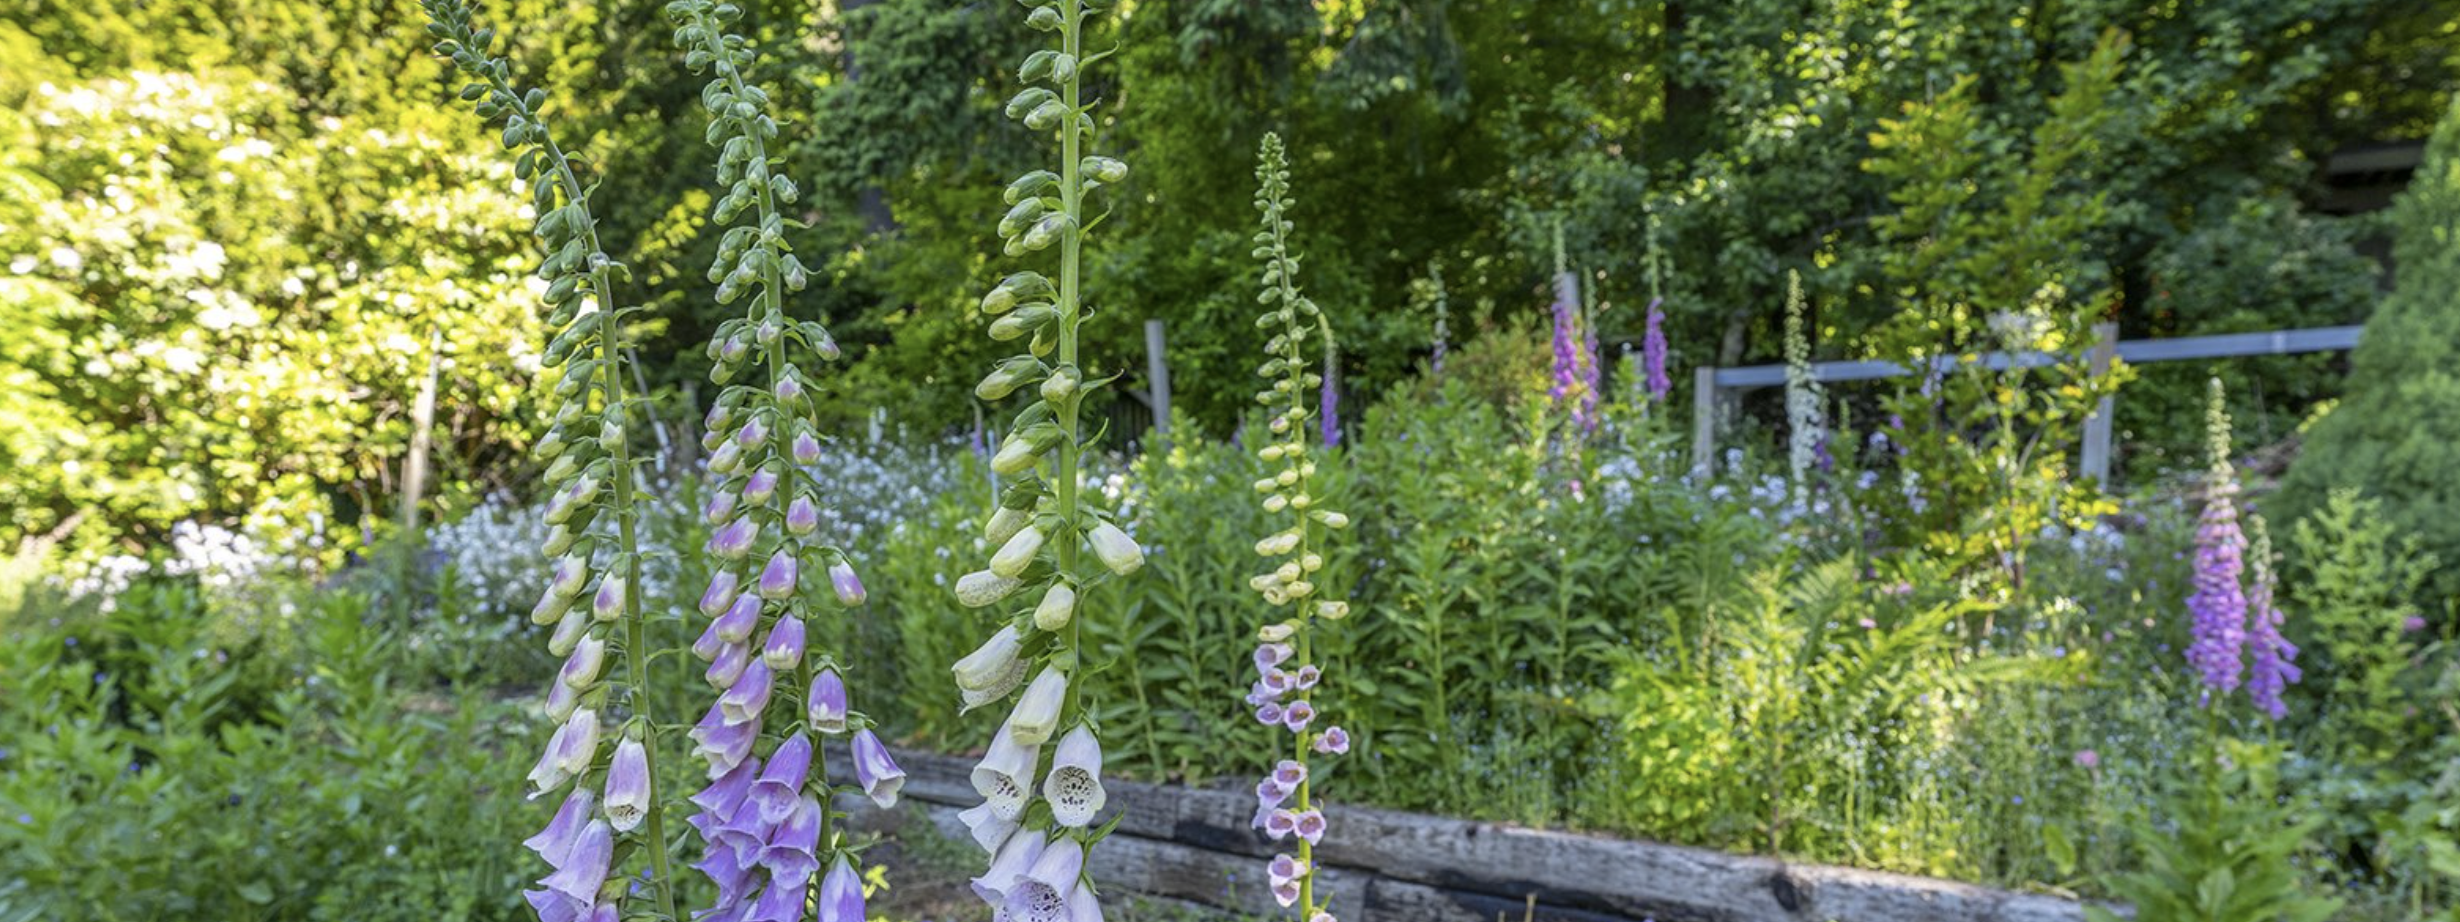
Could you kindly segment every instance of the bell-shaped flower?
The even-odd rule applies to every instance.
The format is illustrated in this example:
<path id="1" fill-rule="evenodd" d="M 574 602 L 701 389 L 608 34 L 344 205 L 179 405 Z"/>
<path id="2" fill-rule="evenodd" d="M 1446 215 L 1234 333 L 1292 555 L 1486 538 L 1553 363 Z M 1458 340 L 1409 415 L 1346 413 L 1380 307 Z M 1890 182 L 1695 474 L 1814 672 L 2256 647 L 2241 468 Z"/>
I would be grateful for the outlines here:
<path id="1" fill-rule="evenodd" d="M 1021 922 L 1066 922 L 1066 899 L 1079 885 L 1085 855 L 1083 845 L 1072 838 L 1063 837 L 1048 844 L 1023 875 L 1013 883 L 1005 894 L 1002 905 L 1006 918 Z"/>
<path id="2" fill-rule="evenodd" d="M 1326 754 L 1346 754 L 1350 747 L 1350 740 L 1347 732 L 1337 726 L 1331 726 L 1315 739 L 1312 747 L 1315 752 Z"/>
<path id="3" fill-rule="evenodd" d="M 595 637 L 584 637 L 576 646 L 559 672 L 559 682 L 575 690 L 585 690 L 595 684 L 602 670 L 606 649 L 606 642 Z"/>
<path id="4" fill-rule="evenodd" d="M 592 603 L 592 612 L 595 619 L 602 622 L 615 620 L 623 614 L 628 593 L 626 582 L 620 574 L 610 572 L 601 581 Z"/>
<path id="5" fill-rule="evenodd" d="M 723 816 L 732 814 L 748 797 L 750 787 L 762 772 L 762 763 L 756 759 L 745 759 L 714 779 L 701 790 L 690 796 L 689 801 L 708 813 Z"/>
<path id="6" fill-rule="evenodd" d="M 1275 809 L 1266 814 L 1261 827 L 1268 837 L 1277 841 L 1290 835 L 1295 831 L 1297 822 L 1297 813 L 1287 809 Z"/>
<path id="7" fill-rule="evenodd" d="M 1287 854 L 1276 854 L 1268 864 L 1268 879 L 1276 886 L 1286 882 L 1293 882 L 1305 877 L 1310 872 L 1307 863 L 1294 858 Z"/>
<path id="8" fill-rule="evenodd" d="M 821 884 L 817 908 L 817 922 L 864 922 L 866 909 L 861 876 L 845 856 L 839 855 Z"/>
<path id="9" fill-rule="evenodd" d="M 547 827 L 521 844 L 536 853 L 550 866 L 560 869 L 566 862 L 566 857 L 588 822 L 593 818 L 596 802 L 594 793 L 586 787 L 576 787 L 566 798 Z"/>
<path id="10" fill-rule="evenodd" d="M 556 622 L 570 612 L 573 599 L 572 595 L 559 592 L 551 585 L 531 611 L 531 623 L 542 625 Z"/>
<path id="11" fill-rule="evenodd" d="M 866 728 L 856 732 L 852 742 L 852 751 L 858 783 L 867 796 L 881 809 L 894 807 L 907 775 L 896 763 L 886 747 L 873 730 Z"/>
<path id="12" fill-rule="evenodd" d="M 1308 768 L 1298 760 L 1285 759 L 1278 762 L 1273 771 L 1271 778 L 1275 784 L 1286 790 L 1294 790 L 1308 779 Z"/>
<path id="13" fill-rule="evenodd" d="M 1267 809 L 1276 807 L 1285 801 L 1294 790 L 1294 786 L 1284 786 L 1275 778 L 1269 776 L 1257 784 L 1255 795 L 1260 806 Z"/>
<path id="14" fill-rule="evenodd" d="M 791 455 L 796 463 L 805 466 L 815 465 L 819 462 L 822 452 L 822 445 L 815 435 L 809 432 L 798 432 L 791 443 Z"/>
<path id="15" fill-rule="evenodd" d="M 565 863 L 552 874 L 538 882 L 548 890 L 584 904 L 594 902 L 598 891 L 604 884 L 608 875 L 612 856 L 613 838 L 611 827 L 604 821 L 593 819 L 580 832 L 567 853 Z"/>
<path id="16" fill-rule="evenodd" d="M 749 913 L 743 917 L 743 922 L 799 922 L 806 904 L 808 883 L 790 886 L 773 881 L 754 902 Z"/>
<path id="17" fill-rule="evenodd" d="M 1089 726 L 1080 724 L 1061 739 L 1054 753 L 1052 766 L 1043 784 L 1043 796 L 1051 804 L 1055 822 L 1064 827 L 1081 828 L 1089 824 L 1106 803 L 1106 792 L 1100 780 L 1103 756 L 1099 742 Z"/>
<path id="18" fill-rule="evenodd" d="M 1036 832 L 1026 831 L 1010 837 L 995 855 L 984 874 L 971 879 L 971 887 L 978 897 L 995 909 L 1001 907 L 1006 896 L 1040 857 L 1046 846 L 1045 838 Z"/>
<path id="19" fill-rule="evenodd" d="M 1008 722 L 1008 729 L 1019 744 L 1037 748 L 1052 737 L 1064 703 L 1068 684 L 1067 675 L 1055 666 L 1046 666 L 1026 688 Z"/>
<path id="20" fill-rule="evenodd" d="M 755 660 L 745 667 L 743 674 L 719 699 L 719 706 L 729 723 L 756 723 L 769 700 L 774 684 L 774 672 L 765 663 Z"/>
<path id="21" fill-rule="evenodd" d="M 643 745 L 638 739 L 628 736 L 618 743 L 607 774 L 604 810 L 608 821 L 616 832 L 629 832 L 642 822 L 650 809 L 651 784 Z"/>
<path id="22" fill-rule="evenodd" d="M 758 591 L 761 597 L 773 600 L 784 599 L 794 594 L 797 586 L 799 571 L 799 562 L 791 547 L 781 547 L 772 556 L 764 567 L 758 581 Z"/>
<path id="23" fill-rule="evenodd" d="M 1006 597 L 1022 585 L 1017 579 L 1000 575 L 988 570 L 967 573 L 959 578 L 955 587 L 955 595 L 961 605 L 968 608 L 981 608 L 995 603 Z"/>
<path id="24" fill-rule="evenodd" d="M 708 550 L 714 556 L 722 560 L 739 560 L 748 554 L 758 537 L 759 524 L 751 517 L 747 515 L 738 518 L 714 532 L 708 542 Z"/>
<path id="25" fill-rule="evenodd" d="M 763 821 L 774 824 L 785 820 L 794 807 L 808 777 L 814 749 L 809 737 L 799 733 L 786 739 L 770 757 L 760 777 L 752 783 L 747 794 L 747 800 L 758 805 Z"/>
<path id="26" fill-rule="evenodd" d="M 1032 521 L 1032 515 L 1028 511 L 1001 506 L 985 521 L 984 540 L 992 545 L 1003 545 Z"/>
<path id="27" fill-rule="evenodd" d="M 749 639 L 757 626 L 762 603 L 761 599 L 753 595 L 740 595 L 729 608 L 712 622 L 719 639 L 729 643 L 743 643 Z"/>
<path id="28" fill-rule="evenodd" d="M 748 643 L 736 642 L 721 646 L 704 673 L 704 679 L 712 688 L 725 689 L 736 684 L 755 657 Z"/>
<path id="29" fill-rule="evenodd" d="M 718 490 L 704 507 L 703 520 L 706 524 L 713 526 L 724 524 L 734 515 L 738 501 L 738 495 L 732 491 Z"/>
<path id="30" fill-rule="evenodd" d="M 846 732 L 848 726 L 849 705 L 847 690 L 842 678 L 835 668 L 822 668 L 815 677 L 807 701 L 807 722 L 818 732 L 833 734 Z"/>
<path id="31" fill-rule="evenodd" d="M 1065 628 L 1071 620 L 1077 603 L 1077 595 L 1069 585 L 1062 581 L 1050 586 L 1034 611 L 1033 620 L 1036 628 L 1043 631 L 1055 633 Z"/>
<path id="32" fill-rule="evenodd" d="M 715 833 L 707 839 L 712 846 L 731 850 L 743 864 L 757 864 L 778 824 L 763 818 L 759 804 L 747 799 L 715 829 Z"/>
<path id="33" fill-rule="evenodd" d="M 551 569 L 551 576 L 548 595 L 569 599 L 577 595 L 585 585 L 589 570 L 586 556 L 575 554 L 559 558 Z"/>
<path id="34" fill-rule="evenodd" d="M 1012 578 L 1020 576 L 1034 561 L 1045 541 L 1045 536 L 1039 527 L 1029 526 L 1020 531 L 1003 544 L 990 560 L 988 570 L 998 576 Z"/>
<path id="35" fill-rule="evenodd" d="M 1320 910 L 1309 916 L 1307 922 L 1338 922 L 1335 916 L 1328 912 Z"/>
<path id="36" fill-rule="evenodd" d="M 531 905 L 534 915 L 542 922 L 578 922 L 589 908 L 587 903 L 554 891 L 541 889 L 523 891 L 523 897 Z"/>
<path id="37" fill-rule="evenodd" d="M 741 905 L 759 882 L 756 863 L 743 861 L 732 848 L 712 847 L 706 850 L 703 859 L 690 866 L 712 879 L 718 890 L 718 896 L 714 903 L 715 908 L 710 915 L 696 915 L 695 919 L 710 922 L 723 918 L 737 917 L 749 907 Z M 730 917 L 724 913 L 729 909 L 735 910 L 735 915 Z"/>
<path id="38" fill-rule="evenodd" d="M 595 756 L 599 730 L 596 712 L 590 709 L 579 709 L 551 737 L 544 754 L 528 776 L 534 788 L 533 798 L 561 785 L 587 770 Z"/>
<path id="39" fill-rule="evenodd" d="M 739 588 L 739 577 L 731 570 L 720 570 L 711 576 L 709 584 L 699 602 L 699 611 L 706 616 L 714 618 L 727 610 L 735 602 Z"/>
<path id="40" fill-rule="evenodd" d="M 1321 680 L 1321 671 L 1317 666 L 1310 664 L 1299 667 L 1293 675 L 1293 683 L 1295 688 L 1299 690 L 1312 690 Z"/>
<path id="41" fill-rule="evenodd" d="M 996 734 L 987 752 L 970 772 L 972 788 L 985 799 L 995 815 L 1004 820 L 1013 821 L 1020 819 L 1030 797 L 1032 772 L 1038 760 L 1038 748 L 1019 744 L 1009 726 L 1003 725 Z"/>
<path id="42" fill-rule="evenodd" d="M 815 500 L 808 494 L 797 495 L 789 505 L 784 520 L 788 533 L 800 537 L 810 535 L 816 531 L 819 523 L 819 511 Z"/>
<path id="43" fill-rule="evenodd" d="M 1013 625 L 1003 627 L 974 652 L 956 662 L 952 667 L 955 683 L 966 696 L 966 710 L 1003 697 L 1023 679 L 1024 665 L 1019 658 L 1022 647 L 1022 637 Z"/>
<path id="44" fill-rule="evenodd" d="M 1098 898 L 1088 883 L 1080 882 L 1073 892 L 1067 898 L 1067 922 L 1103 922 L 1103 917 Z"/>
<path id="45" fill-rule="evenodd" d="M 1144 556 L 1140 546 L 1120 528 L 1110 522 L 1099 522 L 1087 533 L 1087 539 L 1098 559 L 1115 574 L 1123 576 L 1133 573 L 1143 565 Z"/>
<path id="46" fill-rule="evenodd" d="M 1293 731 L 1303 731 L 1313 719 L 1315 712 L 1311 702 L 1301 700 L 1292 703 L 1285 709 L 1281 721 L 1284 726 Z"/>
<path id="47" fill-rule="evenodd" d="M 772 627 L 762 650 L 762 661 L 772 669 L 782 672 L 795 669 L 801 663 L 805 650 L 805 626 L 802 620 L 791 615 L 786 615 L 779 618 Z"/>
<path id="48" fill-rule="evenodd" d="M 1267 701 L 1257 706 L 1255 713 L 1256 719 L 1261 723 L 1268 726 L 1279 726 L 1284 718 L 1284 707 L 1276 701 Z"/>
<path id="49" fill-rule="evenodd" d="M 996 854 L 1004 843 L 1019 830 L 1020 824 L 1016 819 L 999 817 L 992 804 L 987 801 L 959 812 L 959 819 L 965 825 L 972 840 L 988 854 Z"/>
<path id="50" fill-rule="evenodd" d="M 1298 881 L 1293 880 L 1271 884 L 1271 892 L 1278 904 L 1286 908 L 1293 906 L 1302 898 L 1303 892 Z"/>
<path id="51" fill-rule="evenodd" d="M 1269 674 L 1294 654 L 1294 647 L 1285 643 L 1267 643 L 1258 646 L 1253 656 L 1254 663 L 1259 674 Z"/>
<path id="52" fill-rule="evenodd" d="M 714 779 L 728 773 L 747 759 L 758 736 L 759 726 L 754 721 L 729 722 L 721 706 L 713 704 L 698 724 L 686 735 L 695 742 L 694 756 L 705 760 L 708 765 L 707 776 Z"/>
<path id="53" fill-rule="evenodd" d="M 579 705 L 582 693 L 559 679 L 550 683 L 543 709 L 548 719 L 559 724 L 567 719 Z"/>
<path id="54" fill-rule="evenodd" d="M 771 886 L 804 886 L 819 868 L 818 840 L 824 808 L 816 797 L 805 793 L 791 804 L 789 813 L 771 834 L 758 862 L 772 872 Z"/>
<path id="55" fill-rule="evenodd" d="M 862 606 L 867 598 L 867 592 L 857 573 L 851 564 L 841 559 L 832 565 L 829 572 L 832 587 L 839 602 L 849 608 Z"/>
<path id="56" fill-rule="evenodd" d="M 1293 832 L 1311 846 L 1318 845 L 1327 827 L 1327 823 L 1321 810 L 1311 809 L 1294 815 L 1293 824 Z"/>

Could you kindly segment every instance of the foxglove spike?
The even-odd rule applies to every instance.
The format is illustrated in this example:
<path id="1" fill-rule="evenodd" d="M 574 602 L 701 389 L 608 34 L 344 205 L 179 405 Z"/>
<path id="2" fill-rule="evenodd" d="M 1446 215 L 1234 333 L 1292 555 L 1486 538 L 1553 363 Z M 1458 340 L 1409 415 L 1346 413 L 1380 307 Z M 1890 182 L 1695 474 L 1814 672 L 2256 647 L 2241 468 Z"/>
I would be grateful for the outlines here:
<path id="1" fill-rule="evenodd" d="M 871 729 L 866 728 L 855 733 L 852 745 L 857 780 L 864 793 L 882 810 L 894 807 L 905 782 L 906 774 L 896 763 L 884 744 Z"/>

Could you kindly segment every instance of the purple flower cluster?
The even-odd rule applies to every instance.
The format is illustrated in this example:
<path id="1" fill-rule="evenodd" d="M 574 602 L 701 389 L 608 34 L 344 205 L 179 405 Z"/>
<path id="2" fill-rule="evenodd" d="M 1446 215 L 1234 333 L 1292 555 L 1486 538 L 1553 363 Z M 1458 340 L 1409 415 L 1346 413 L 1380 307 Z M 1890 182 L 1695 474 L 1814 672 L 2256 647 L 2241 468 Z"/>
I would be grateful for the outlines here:
<path id="1" fill-rule="evenodd" d="M 1276 841 L 1294 837 L 1300 844 L 1300 856 L 1276 855 L 1267 871 L 1277 903 L 1287 908 L 1301 902 L 1303 883 L 1311 873 L 1312 850 L 1320 841 L 1328 825 L 1319 805 L 1311 799 L 1309 769 L 1304 757 L 1310 752 L 1332 756 L 1348 752 L 1350 740 L 1344 729 L 1330 725 L 1315 733 L 1308 732 L 1318 714 L 1307 696 L 1322 679 L 1320 668 L 1310 663 L 1294 663 L 1295 649 L 1289 643 L 1269 642 L 1259 645 L 1252 656 L 1257 675 L 1245 699 L 1259 723 L 1298 735 L 1297 758 L 1282 760 L 1255 788 L 1258 807 L 1251 824 Z M 1307 906 L 1312 918 L 1330 918 L 1313 906 Z"/>
<path id="2" fill-rule="evenodd" d="M 1338 402 L 1334 375 L 1329 373 L 1332 369 L 1328 367 L 1321 386 L 1320 399 L 1320 424 L 1322 444 L 1327 448 L 1338 447 L 1341 438 L 1340 421 L 1337 410 Z"/>
<path id="3" fill-rule="evenodd" d="M 1555 298 L 1552 304 L 1554 365 L 1549 396 L 1557 406 L 1569 405 L 1572 422 L 1585 435 L 1593 433 L 1598 422 L 1597 406 L 1599 377 L 1595 332 L 1583 316 L 1579 283 L 1575 275 L 1569 271 L 1557 273 L 1554 284 Z"/>
<path id="4" fill-rule="evenodd" d="M 1663 402 L 1671 393 L 1671 382 L 1666 367 L 1668 346 L 1662 327 L 1665 315 L 1661 309 L 1662 298 L 1653 298 L 1648 308 L 1643 346 L 1643 360 L 1646 376 L 1646 392 L 1652 402 Z"/>
<path id="5" fill-rule="evenodd" d="M 2286 715 L 2286 705 L 2281 696 L 2287 685 L 2299 682 L 2303 673 L 2294 663 L 2299 650 L 2282 635 L 2283 614 L 2275 603 L 2277 584 L 2269 537 L 2261 517 L 2250 510 L 2248 520 L 2252 533 L 2249 586 L 2247 595 L 2248 645 L 2251 649 L 2250 668 L 2247 686 L 2250 699 L 2270 718 L 2277 721 Z"/>
<path id="6" fill-rule="evenodd" d="M 2224 697 L 2239 687 L 2242 671 L 2251 657 L 2253 673 L 2245 679 L 2250 700 L 2275 721 L 2287 713 L 2280 693 L 2303 676 L 2294 664 L 2298 650 L 2279 633 L 2284 617 L 2275 604 L 2276 586 L 2270 542 L 2261 520 L 2250 511 L 2248 521 L 2255 531 L 2249 575 L 2249 540 L 2241 531 L 2235 498 L 2239 488 L 2230 455 L 2229 422 L 2221 382 L 2212 380 L 2208 416 L 2211 467 L 2195 539 L 2193 589 L 2186 602 L 2192 617 L 2192 640 L 2185 655 L 2207 687 L 2207 701 Z M 2251 576 L 2251 589 L 2242 587 L 2242 578 Z"/>

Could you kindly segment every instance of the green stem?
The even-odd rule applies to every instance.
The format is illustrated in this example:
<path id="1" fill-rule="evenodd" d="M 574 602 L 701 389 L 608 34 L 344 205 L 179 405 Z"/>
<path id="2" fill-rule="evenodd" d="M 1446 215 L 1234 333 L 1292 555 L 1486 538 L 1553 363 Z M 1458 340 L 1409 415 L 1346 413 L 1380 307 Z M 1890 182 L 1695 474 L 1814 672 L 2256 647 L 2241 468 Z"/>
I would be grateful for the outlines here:
<path id="1" fill-rule="evenodd" d="M 1062 144 L 1062 209 L 1068 218 L 1061 237 L 1061 274 L 1057 316 L 1057 354 L 1060 369 L 1075 368 L 1078 358 L 1078 327 L 1081 319 L 1080 258 L 1084 225 L 1082 221 L 1083 181 L 1080 166 L 1080 70 L 1063 82 L 1062 97 L 1066 112 L 1060 132 Z M 1079 515 L 1079 419 L 1083 393 L 1082 388 L 1058 401 L 1054 408 L 1061 434 L 1055 457 L 1055 505 L 1063 524 L 1055 556 L 1061 580 L 1076 573 L 1082 525 Z M 1084 8 L 1078 0 L 1063 2 L 1063 53 L 1079 61 Z M 1083 611 L 1065 627 L 1066 658 L 1070 671 L 1081 671 L 1081 628 Z M 1065 686 L 1060 723 L 1065 728 L 1081 715 L 1080 683 L 1071 679 Z"/>

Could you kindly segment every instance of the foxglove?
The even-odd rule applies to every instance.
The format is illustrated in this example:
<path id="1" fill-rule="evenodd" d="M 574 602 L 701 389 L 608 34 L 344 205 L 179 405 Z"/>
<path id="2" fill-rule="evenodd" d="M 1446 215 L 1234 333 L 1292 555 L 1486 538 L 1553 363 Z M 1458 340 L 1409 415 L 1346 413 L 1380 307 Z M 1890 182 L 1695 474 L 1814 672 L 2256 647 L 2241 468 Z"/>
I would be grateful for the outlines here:
<path id="1" fill-rule="evenodd" d="M 2206 685 L 2208 702 L 2226 696 L 2240 685 L 2248 608 L 2241 584 L 2244 539 L 2238 525 L 2235 500 L 2237 485 L 2231 456 L 2229 424 L 2221 382 L 2211 380 L 2208 425 L 2209 474 L 2205 486 L 2205 503 L 2195 535 L 2193 589 L 2186 602 L 2192 617 L 2192 640 L 2185 655 Z"/>
<path id="2" fill-rule="evenodd" d="M 1810 347 L 1804 301 L 1798 272 L 1789 272 L 1784 341 L 1786 361 L 1785 395 L 1789 437 L 1788 464 L 1797 501 L 1802 499 L 1810 473 L 1817 466 L 1826 441 L 1823 390 L 1815 378 L 1810 363 Z"/>
<path id="3" fill-rule="evenodd" d="M 1260 628 L 1252 660 L 1256 676 L 1243 699 L 1261 723 L 1292 735 L 1284 758 L 1256 788 L 1258 807 L 1254 823 L 1276 839 L 1299 835 L 1297 858 L 1275 862 L 1268 877 L 1276 900 L 1304 918 L 1329 909 L 1318 897 L 1309 869 L 1325 823 L 1314 798 L 1309 752 L 1327 753 L 1326 741 L 1337 739 L 1345 751 L 1348 737 L 1337 727 L 1317 728 L 1313 694 L 1323 679 L 1322 667 L 1314 661 L 1314 640 L 1319 624 L 1344 618 L 1348 604 L 1319 582 L 1325 562 L 1322 541 L 1349 524 L 1347 516 L 1327 508 L 1316 490 L 1317 455 L 1306 439 L 1307 394 L 1312 364 L 1305 355 L 1312 335 L 1330 353 L 1329 325 L 1321 310 L 1297 287 L 1297 261 L 1289 255 L 1289 172 L 1280 138 L 1268 133 L 1259 152 L 1257 205 L 1262 213 L 1262 228 L 1254 237 L 1257 255 L 1264 260 L 1264 312 L 1256 327 L 1273 332 L 1261 372 L 1273 385 L 1257 394 L 1258 401 L 1274 409 L 1271 441 L 1257 452 L 1273 474 L 1256 481 L 1266 513 L 1291 520 L 1255 546 L 1268 569 L 1248 582 L 1271 608 L 1288 609 Z"/>

